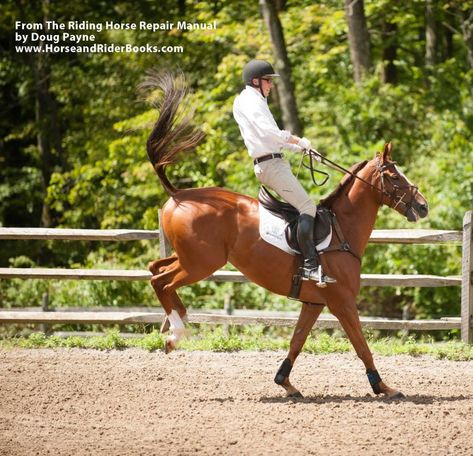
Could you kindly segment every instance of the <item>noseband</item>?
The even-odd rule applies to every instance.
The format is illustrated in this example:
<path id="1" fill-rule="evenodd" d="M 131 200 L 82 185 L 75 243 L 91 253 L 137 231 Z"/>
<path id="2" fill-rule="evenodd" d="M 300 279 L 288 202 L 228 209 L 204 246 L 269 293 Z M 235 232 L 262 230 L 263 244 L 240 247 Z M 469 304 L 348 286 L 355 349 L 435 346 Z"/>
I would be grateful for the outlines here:
<path id="1" fill-rule="evenodd" d="M 389 207 L 396 210 L 399 205 L 403 205 L 404 207 L 403 215 L 406 215 L 409 210 L 413 207 L 413 203 L 418 192 L 418 187 L 415 185 L 409 184 L 402 186 L 397 185 L 392 177 L 385 175 L 386 170 L 391 167 L 395 168 L 396 162 L 391 162 L 386 164 L 380 163 L 379 158 L 377 161 L 377 170 L 380 176 L 381 189 L 377 188 L 381 195 L 380 205 L 384 203 L 384 197 L 387 196 L 387 201 L 385 204 Z M 389 192 L 385 190 L 385 182 L 389 182 L 393 189 Z M 408 192 L 411 193 L 410 201 L 406 202 L 404 199 Z"/>

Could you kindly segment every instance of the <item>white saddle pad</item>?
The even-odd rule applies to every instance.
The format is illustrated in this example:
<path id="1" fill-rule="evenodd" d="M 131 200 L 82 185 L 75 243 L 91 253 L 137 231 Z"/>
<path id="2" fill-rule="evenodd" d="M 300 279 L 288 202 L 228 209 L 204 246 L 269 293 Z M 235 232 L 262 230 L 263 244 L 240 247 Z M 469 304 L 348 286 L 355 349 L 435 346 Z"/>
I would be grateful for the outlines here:
<path id="1" fill-rule="evenodd" d="M 289 246 L 286 240 L 285 234 L 285 230 L 288 223 L 282 219 L 275 216 L 260 204 L 259 205 L 259 212 L 260 218 L 259 229 L 261 238 L 270 244 L 292 255 L 295 255 L 300 253 Z M 330 227 L 330 233 L 325 239 L 316 246 L 316 250 L 322 250 L 328 247 L 330 244 L 332 236 L 332 227 Z"/>

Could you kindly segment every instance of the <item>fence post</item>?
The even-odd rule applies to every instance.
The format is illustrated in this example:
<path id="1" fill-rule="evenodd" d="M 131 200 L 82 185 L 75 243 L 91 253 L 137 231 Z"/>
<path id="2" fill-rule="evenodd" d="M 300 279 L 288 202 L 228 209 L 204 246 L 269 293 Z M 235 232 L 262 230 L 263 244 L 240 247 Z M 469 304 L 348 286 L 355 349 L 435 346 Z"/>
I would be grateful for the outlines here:
<path id="1" fill-rule="evenodd" d="M 473 343 L 473 330 L 472 326 L 473 310 L 473 237 L 472 214 L 472 210 L 465 213 L 463 224 L 462 264 L 462 277 L 461 300 L 461 333 L 462 341 L 466 343 Z"/>
<path id="2" fill-rule="evenodd" d="M 410 304 L 407 304 L 403 306 L 402 313 L 402 320 L 409 320 L 410 318 Z M 409 334 L 409 330 L 407 329 L 406 329 L 401 332 L 402 336 L 400 337 L 404 340 L 406 340 L 408 338 Z"/>
<path id="3" fill-rule="evenodd" d="M 166 258 L 170 256 L 172 252 L 172 249 L 170 244 L 161 226 L 162 212 L 160 209 L 158 212 L 159 234 L 159 250 L 160 258 Z"/>
<path id="4" fill-rule="evenodd" d="M 49 304 L 49 294 L 50 293 L 46 292 L 42 294 L 42 300 L 41 305 L 43 313 L 44 312 L 50 311 Z M 48 324 L 44 323 L 43 323 L 39 325 L 39 326 L 40 331 L 47 335 L 50 331 L 49 330 L 50 328 Z"/>
<path id="5" fill-rule="evenodd" d="M 224 305 L 223 307 L 226 315 L 232 315 L 233 313 L 233 304 L 232 300 L 233 296 L 233 289 L 232 289 L 227 293 L 225 293 L 224 298 Z M 224 334 L 228 336 L 228 324 L 224 324 L 223 330 Z"/>

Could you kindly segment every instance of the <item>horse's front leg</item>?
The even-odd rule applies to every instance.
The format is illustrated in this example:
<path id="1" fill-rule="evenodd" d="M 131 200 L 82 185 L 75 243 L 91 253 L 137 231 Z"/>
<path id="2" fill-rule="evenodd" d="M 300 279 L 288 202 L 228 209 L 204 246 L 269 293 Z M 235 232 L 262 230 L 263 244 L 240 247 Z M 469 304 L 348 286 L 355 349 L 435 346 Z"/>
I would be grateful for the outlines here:
<path id="1" fill-rule="evenodd" d="M 274 380 L 279 385 L 285 389 L 288 397 L 303 397 L 301 393 L 290 383 L 289 378 L 290 373 L 297 357 L 301 351 L 308 336 L 312 328 L 323 309 L 324 305 L 320 304 L 305 303 L 305 301 L 302 306 L 298 320 L 290 344 L 290 349 L 286 359 L 283 362 L 278 371 Z"/>
<path id="2" fill-rule="evenodd" d="M 358 312 L 355 301 L 349 302 L 343 302 L 335 303 L 331 302 L 329 305 L 330 310 L 337 318 L 343 327 L 355 350 L 358 356 L 364 363 L 369 382 L 375 394 L 384 394 L 391 399 L 403 399 L 405 396 L 399 391 L 388 386 L 382 380 L 375 366 L 372 354 L 366 341 L 364 334 L 363 334 Z"/>

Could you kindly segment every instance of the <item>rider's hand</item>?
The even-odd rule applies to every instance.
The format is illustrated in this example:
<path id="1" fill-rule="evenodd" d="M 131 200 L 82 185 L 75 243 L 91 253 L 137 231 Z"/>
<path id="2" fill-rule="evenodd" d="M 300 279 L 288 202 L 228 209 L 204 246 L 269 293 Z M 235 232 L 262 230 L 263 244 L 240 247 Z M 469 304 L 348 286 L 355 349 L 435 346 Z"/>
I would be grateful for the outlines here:
<path id="1" fill-rule="evenodd" d="M 318 162 L 321 163 L 322 161 L 322 156 L 317 152 L 319 151 L 314 150 L 311 154 L 314 159 Z"/>
<path id="2" fill-rule="evenodd" d="M 311 144 L 309 140 L 307 138 L 303 137 L 304 138 L 299 139 L 298 143 L 296 144 L 300 147 L 305 150 L 311 149 Z"/>

